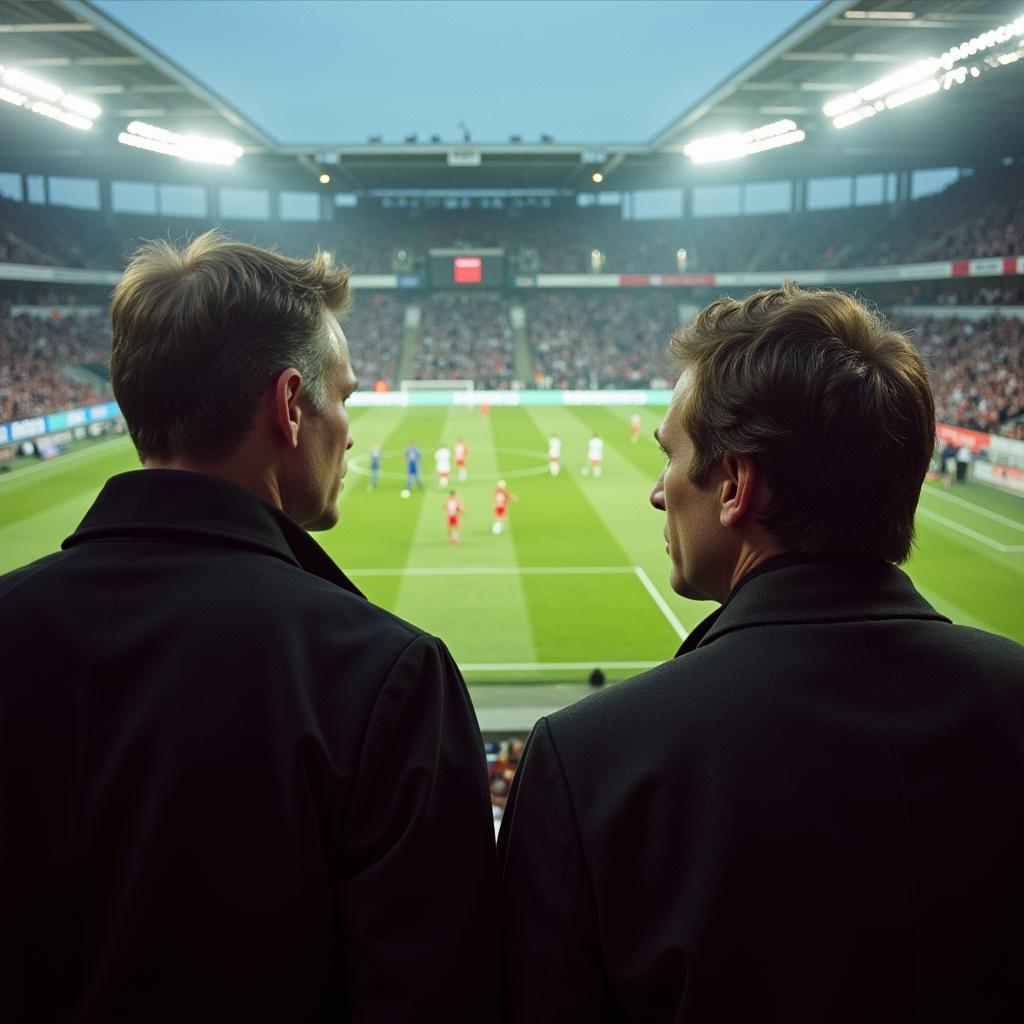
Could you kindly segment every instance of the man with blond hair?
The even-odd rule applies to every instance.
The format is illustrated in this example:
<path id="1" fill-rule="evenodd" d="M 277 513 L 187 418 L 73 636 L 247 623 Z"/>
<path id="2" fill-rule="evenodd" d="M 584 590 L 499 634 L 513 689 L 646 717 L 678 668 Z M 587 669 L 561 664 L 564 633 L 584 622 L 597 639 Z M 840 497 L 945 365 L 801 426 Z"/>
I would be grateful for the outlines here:
<path id="1" fill-rule="evenodd" d="M 144 468 L 111 478 L 62 551 L 0 578 L 0 644 L 20 662 L 0 686 L 0 1018 L 5 1020 L 174 1021 L 477 1021 L 486 1013 L 492 933 L 493 835 L 481 738 L 463 681 L 443 643 L 369 603 L 306 532 L 334 526 L 352 437 L 345 403 L 358 386 L 338 315 L 348 304 L 348 272 L 331 269 L 325 257 L 298 261 L 210 233 L 180 250 L 166 242 L 147 243 L 135 254 L 113 296 L 111 382 Z"/>
<path id="2" fill-rule="evenodd" d="M 922 598 L 898 566 L 911 554 L 916 506 L 935 443 L 933 401 L 921 357 L 908 341 L 847 295 L 787 287 L 711 304 L 671 341 L 681 376 L 657 435 L 666 463 L 649 500 L 662 513 L 672 589 L 679 595 L 722 605 L 691 632 L 674 660 L 539 721 L 530 739 L 505 810 L 500 838 L 503 997 L 510 1022 L 615 1021 L 817 1024 L 844 1022 L 1016 1021 L 1024 1018 L 1024 649 L 1008 639 L 952 624 Z"/>

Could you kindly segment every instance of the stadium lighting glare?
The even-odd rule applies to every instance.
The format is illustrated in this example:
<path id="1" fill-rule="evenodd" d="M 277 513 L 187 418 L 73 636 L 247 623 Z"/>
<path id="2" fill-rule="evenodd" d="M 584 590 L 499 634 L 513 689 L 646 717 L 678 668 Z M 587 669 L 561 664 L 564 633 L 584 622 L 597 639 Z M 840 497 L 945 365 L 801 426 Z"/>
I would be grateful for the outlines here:
<path id="1" fill-rule="evenodd" d="M 3 75 L 4 83 L 28 95 L 35 96 L 51 103 L 58 102 L 63 94 L 63 90 L 52 84 L 14 68 L 7 68 Z"/>
<path id="2" fill-rule="evenodd" d="M 879 10 L 873 11 L 854 10 L 844 12 L 844 18 L 854 20 L 912 20 L 915 16 L 914 12 L 902 11 L 893 11 Z"/>
<path id="3" fill-rule="evenodd" d="M 746 155 L 742 135 L 738 133 L 696 140 L 684 146 L 684 153 L 695 163 L 712 162 L 710 161 L 737 159 Z"/>
<path id="4" fill-rule="evenodd" d="M 833 123 L 836 128 L 844 128 L 861 121 L 874 116 L 877 111 L 873 105 L 866 105 L 855 110 L 844 113 L 833 119 Z"/>
<path id="5" fill-rule="evenodd" d="M 52 119 L 69 126 L 82 130 L 90 130 L 94 125 L 89 119 L 60 108 L 41 99 L 28 104 L 28 108 L 33 112 Z"/>
<path id="6" fill-rule="evenodd" d="M 0 99 L 15 106 L 24 106 L 27 102 L 27 97 L 15 91 L 5 87 L 0 86 Z"/>
<path id="7" fill-rule="evenodd" d="M 823 106 L 823 113 L 832 120 L 836 128 L 847 127 L 873 115 L 867 111 L 872 103 L 874 112 L 883 108 L 877 101 L 884 101 L 884 109 L 893 109 L 906 103 L 966 82 L 969 74 L 971 78 L 978 78 L 983 70 L 963 63 L 979 53 L 1010 43 L 1024 36 L 1024 15 L 1014 21 L 988 31 L 949 49 L 939 56 L 919 61 L 850 93 L 836 97 Z M 1018 50 L 987 55 L 983 63 L 990 68 L 1001 67 L 1019 60 L 1022 53 Z M 890 16 L 896 12 L 847 12 L 846 18 L 883 14 Z"/>
<path id="8" fill-rule="evenodd" d="M 325 185 L 329 184 L 331 180 L 330 175 L 326 173 L 320 173 L 318 180 L 320 184 Z"/>
<path id="9" fill-rule="evenodd" d="M 695 140 L 684 147 L 683 152 L 696 164 L 737 159 L 760 152 L 804 141 L 805 133 L 799 130 L 793 121 L 785 119 L 764 125 L 743 133 L 735 133 Z"/>
<path id="10" fill-rule="evenodd" d="M 938 92 L 941 86 L 939 81 L 932 79 L 925 82 L 919 83 L 906 89 L 888 96 L 885 101 L 886 109 L 894 109 L 907 103 Z"/>
<path id="11" fill-rule="evenodd" d="M 784 134 L 748 144 L 746 152 L 749 155 L 802 142 L 806 137 L 805 132 L 801 130 L 795 130 Z"/>
<path id="12" fill-rule="evenodd" d="M 118 141 L 123 144 L 192 162 L 209 163 L 231 167 L 244 153 L 243 149 L 230 141 L 191 135 L 183 135 L 140 121 L 133 121 L 128 125 L 127 130 L 119 134 Z"/>
<path id="13" fill-rule="evenodd" d="M 91 130 L 94 121 L 102 114 L 101 108 L 93 102 L 67 93 L 57 86 L 18 69 L 0 65 L 0 79 L 4 84 L 0 89 L 0 100 L 22 108 L 80 130 Z"/>
<path id="14" fill-rule="evenodd" d="M 60 99 L 61 105 L 70 111 L 92 121 L 98 119 L 102 112 L 100 107 L 92 101 L 69 94 L 64 94 Z"/>

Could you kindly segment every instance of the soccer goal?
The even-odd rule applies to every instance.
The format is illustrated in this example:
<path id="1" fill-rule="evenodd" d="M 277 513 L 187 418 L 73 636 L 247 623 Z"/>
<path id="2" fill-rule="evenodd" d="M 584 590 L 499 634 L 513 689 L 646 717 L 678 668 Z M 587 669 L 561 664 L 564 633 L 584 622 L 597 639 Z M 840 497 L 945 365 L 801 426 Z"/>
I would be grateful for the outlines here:
<path id="1" fill-rule="evenodd" d="M 405 392 L 422 391 L 426 392 L 433 391 L 463 391 L 470 392 L 475 390 L 475 383 L 471 380 L 429 380 L 409 379 L 400 381 L 400 391 Z"/>

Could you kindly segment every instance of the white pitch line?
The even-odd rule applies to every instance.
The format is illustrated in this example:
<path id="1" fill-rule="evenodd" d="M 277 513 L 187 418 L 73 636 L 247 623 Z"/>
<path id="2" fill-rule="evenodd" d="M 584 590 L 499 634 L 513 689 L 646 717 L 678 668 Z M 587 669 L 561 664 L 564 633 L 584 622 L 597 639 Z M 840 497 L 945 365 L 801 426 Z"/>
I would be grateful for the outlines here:
<path id="1" fill-rule="evenodd" d="M 58 456 L 51 460 L 42 461 L 37 464 L 13 471 L 8 474 L 0 475 L 0 483 L 10 483 L 14 481 L 21 481 L 38 472 L 53 471 L 60 467 L 95 456 L 105 451 L 109 452 L 114 445 L 127 441 L 127 437 L 118 437 L 92 445 L 84 449 Z"/>
<path id="2" fill-rule="evenodd" d="M 503 663 L 460 663 L 459 668 L 464 672 L 536 671 L 558 671 L 563 670 L 582 671 L 591 670 L 597 667 L 609 670 L 634 670 L 654 668 L 663 663 L 655 661 L 624 661 L 620 662 L 606 661 L 597 658 L 589 662 L 549 662 Z"/>
<path id="3" fill-rule="evenodd" d="M 999 514 L 951 493 L 932 487 L 922 488 L 922 493 L 932 495 L 966 508 L 977 514 L 985 517 L 1019 531 L 1024 532 L 1024 523 Z"/>
<path id="4" fill-rule="evenodd" d="M 644 570 L 638 566 L 634 566 L 633 570 L 661 611 L 680 639 L 686 640 L 688 633 Z"/>
<path id="5" fill-rule="evenodd" d="M 1002 553 L 1017 553 L 1024 552 L 1024 545 L 1006 545 L 928 509 L 918 507 L 917 514 L 937 522 L 953 530 L 978 541 Z"/>
<path id="6" fill-rule="evenodd" d="M 519 567 L 509 566 L 487 567 L 482 566 L 466 567 L 450 566 L 452 567 L 408 567 L 401 569 L 374 568 L 346 569 L 346 574 L 350 576 L 418 576 L 465 575 L 577 575 L 633 574 L 635 568 L 626 566 L 594 567 L 580 566 L 558 567 Z"/>

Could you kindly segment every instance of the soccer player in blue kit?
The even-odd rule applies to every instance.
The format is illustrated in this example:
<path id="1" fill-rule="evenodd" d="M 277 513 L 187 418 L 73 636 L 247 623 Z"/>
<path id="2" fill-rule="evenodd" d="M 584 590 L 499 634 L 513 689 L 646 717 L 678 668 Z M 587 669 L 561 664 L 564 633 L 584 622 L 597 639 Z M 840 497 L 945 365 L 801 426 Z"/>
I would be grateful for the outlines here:
<path id="1" fill-rule="evenodd" d="M 407 474 L 403 496 L 408 496 L 414 482 L 419 489 L 423 489 L 419 468 L 421 453 L 414 441 L 411 441 L 405 452 L 405 456 L 407 467 Z"/>
<path id="2" fill-rule="evenodd" d="M 376 443 L 372 445 L 370 453 L 370 471 L 369 490 L 374 490 L 377 488 L 382 459 L 382 449 L 380 443 Z"/>

